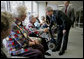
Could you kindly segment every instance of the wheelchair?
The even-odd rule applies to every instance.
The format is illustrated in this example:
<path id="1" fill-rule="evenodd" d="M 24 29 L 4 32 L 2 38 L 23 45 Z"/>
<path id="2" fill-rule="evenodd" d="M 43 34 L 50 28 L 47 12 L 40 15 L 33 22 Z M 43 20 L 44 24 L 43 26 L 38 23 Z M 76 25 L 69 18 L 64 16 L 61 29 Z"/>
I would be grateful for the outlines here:
<path id="1" fill-rule="evenodd" d="M 36 37 L 41 38 L 40 42 L 42 39 L 43 38 L 45 38 L 46 41 L 48 46 L 48 49 L 52 51 L 56 49 L 56 42 L 57 32 L 57 28 L 58 27 L 54 26 L 51 28 L 53 35 L 53 39 L 51 36 L 50 31 L 46 33 L 41 33 L 39 34 L 33 33 L 28 36 L 32 37 Z M 43 29 L 43 28 L 42 27 L 42 29 Z"/>

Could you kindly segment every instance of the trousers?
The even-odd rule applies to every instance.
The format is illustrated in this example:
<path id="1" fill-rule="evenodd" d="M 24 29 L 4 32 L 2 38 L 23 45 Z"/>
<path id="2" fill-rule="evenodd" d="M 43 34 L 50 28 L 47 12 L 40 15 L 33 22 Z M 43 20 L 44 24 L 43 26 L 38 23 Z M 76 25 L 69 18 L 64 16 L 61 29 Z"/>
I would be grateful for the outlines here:
<path id="1" fill-rule="evenodd" d="M 67 50 L 68 38 L 70 29 L 71 25 L 69 28 L 68 27 L 66 31 L 64 35 L 63 33 L 63 29 L 59 27 L 57 31 L 57 37 L 56 44 L 57 44 L 56 48 L 59 49 L 61 48 L 62 41 L 63 39 L 62 51 Z"/>
<path id="2" fill-rule="evenodd" d="M 38 58 L 43 59 L 44 58 L 44 54 L 42 53 L 44 53 L 43 46 L 39 44 L 37 45 L 35 45 L 31 47 L 29 47 L 27 52 L 20 54 L 14 56 L 21 56 L 31 58 L 36 59 L 40 59 Z"/>

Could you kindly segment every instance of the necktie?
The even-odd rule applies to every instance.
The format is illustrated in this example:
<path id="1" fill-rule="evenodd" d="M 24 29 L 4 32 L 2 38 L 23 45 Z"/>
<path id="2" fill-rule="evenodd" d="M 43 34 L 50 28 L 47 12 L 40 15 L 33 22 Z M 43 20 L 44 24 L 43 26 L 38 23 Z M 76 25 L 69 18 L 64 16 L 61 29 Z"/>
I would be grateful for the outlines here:
<path id="1" fill-rule="evenodd" d="M 67 13 L 67 8 L 66 6 L 65 13 L 66 15 Z"/>
<path id="2" fill-rule="evenodd" d="M 51 17 L 51 20 L 53 23 L 57 23 L 56 20 L 55 16 L 53 14 Z"/>

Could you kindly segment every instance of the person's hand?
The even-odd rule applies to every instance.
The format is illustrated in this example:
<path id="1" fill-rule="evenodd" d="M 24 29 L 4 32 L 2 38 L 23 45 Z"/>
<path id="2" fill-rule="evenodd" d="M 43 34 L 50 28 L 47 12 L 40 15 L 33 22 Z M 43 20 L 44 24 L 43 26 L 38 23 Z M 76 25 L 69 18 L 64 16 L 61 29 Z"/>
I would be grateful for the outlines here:
<path id="1" fill-rule="evenodd" d="M 66 30 L 63 30 L 63 34 L 65 34 Z"/>
<path id="2" fill-rule="evenodd" d="M 30 37 L 31 40 L 29 42 L 29 46 L 35 45 L 34 39 L 33 39 Z"/>
<path id="3" fill-rule="evenodd" d="M 44 32 L 48 32 L 48 28 L 46 28 L 45 27 Z"/>
<path id="4" fill-rule="evenodd" d="M 43 25 L 43 23 L 40 23 L 40 25 Z"/>
<path id="5" fill-rule="evenodd" d="M 31 39 L 32 42 L 34 42 L 34 39 Z"/>
<path id="6" fill-rule="evenodd" d="M 38 40 L 34 40 L 35 44 L 40 44 Z"/>
<path id="7" fill-rule="evenodd" d="M 33 42 L 29 41 L 29 46 L 35 45 L 35 44 L 34 40 Z"/>

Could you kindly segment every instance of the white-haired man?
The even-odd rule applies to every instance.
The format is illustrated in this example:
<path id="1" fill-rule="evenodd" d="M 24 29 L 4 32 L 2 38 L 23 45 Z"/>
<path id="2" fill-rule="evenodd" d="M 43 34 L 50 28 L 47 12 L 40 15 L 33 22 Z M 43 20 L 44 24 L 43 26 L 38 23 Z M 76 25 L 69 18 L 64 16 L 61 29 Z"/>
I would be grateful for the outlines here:
<path id="1" fill-rule="evenodd" d="M 68 40 L 69 32 L 72 22 L 62 11 L 56 10 L 56 12 L 55 10 L 56 14 L 54 14 L 53 9 L 51 7 L 47 7 L 46 10 L 47 15 L 46 18 L 50 23 L 50 27 L 49 25 L 51 35 L 54 40 L 53 35 L 53 33 L 51 31 L 52 26 L 55 24 L 57 25 L 57 35 L 56 48 L 54 51 L 59 51 L 60 50 L 60 54 L 59 52 L 59 55 L 63 55 L 65 52 L 66 49 L 67 51 L 67 46 Z M 61 51 L 60 48 L 61 48 L 62 38 L 64 39 L 63 42 L 62 48 Z M 63 36 L 64 36 L 65 37 L 63 37 Z"/>

